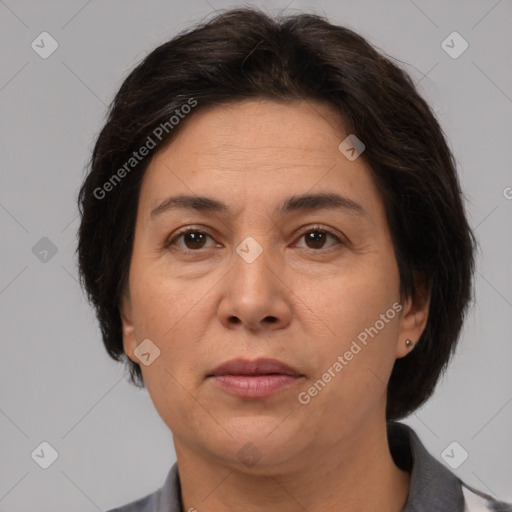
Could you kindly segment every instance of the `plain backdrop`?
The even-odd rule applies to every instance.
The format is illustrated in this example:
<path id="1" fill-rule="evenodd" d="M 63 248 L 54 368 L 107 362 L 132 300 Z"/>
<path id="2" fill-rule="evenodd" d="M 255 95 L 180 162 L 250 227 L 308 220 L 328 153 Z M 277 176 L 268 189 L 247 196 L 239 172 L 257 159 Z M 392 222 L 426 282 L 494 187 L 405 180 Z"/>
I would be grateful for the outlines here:
<path id="1" fill-rule="evenodd" d="M 93 143 L 104 122 L 107 107 L 128 72 L 155 47 L 216 10 L 243 5 L 217 0 L 162 1 L 101 0 L 46 1 L 0 0 L 0 42 L 3 57 L 0 78 L 0 96 L 2 132 L 0 214 L 3 241 L 0 286 L 2 338 L 0 388 L 1 467 L 0 472 L 0 511 L 104 511 L 158 489 L 175 459 L 171 435 L 158 416 L 147 393 L 127 384 L 122 367 L 109 359 L 104 351 L 94 313 L 86 302 L 77 282 L 75 252 L 78 221 L 76 198 Z M 406 69 L 435 110 L 456 156 L 470 219 L 480 244 L 476 280 L 476 305 L 471 310 L 454 360 L 428 404 L 405 420 L 416 431 L 430 452 L 442 462 L 441 452 L 455 440 L 470 456 L 454 472 L 469 484 L 502 499 L 512 501 L 512 323 L 511 220 L 512 202 L 512 67 L 511 1 L 369 0 L 307 2 L 286 0 L 255 3 L 271 14 L 309 12 L 326 15 L 330 21 L 353 28 Z M 49 469 L 42 469 L 30 455 L 46 440 L 59 455 Z M 468 44 L 467 50 L 456 59 L 443 50 L 442 43 L 455 30 Z M 59 46 L 46 60 L 32 46 L 46 31 Z M 45 34 L 46 51 L 54 44 Z"/>

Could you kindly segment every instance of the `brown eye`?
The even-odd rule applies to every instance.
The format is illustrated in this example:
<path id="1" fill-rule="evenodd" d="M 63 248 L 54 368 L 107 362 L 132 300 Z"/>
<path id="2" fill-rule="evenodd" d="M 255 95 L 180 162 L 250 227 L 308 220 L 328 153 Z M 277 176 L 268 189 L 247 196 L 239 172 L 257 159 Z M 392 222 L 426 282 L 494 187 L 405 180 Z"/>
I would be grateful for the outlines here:
<path id="1" fill-rule="evenodd" d="M 314 229 L 310 229 L 302 234 L 300 238 L 304 238 L 306 244 L 306 248 L 311 249 L 317 250 L 326 248 L 325 245 L 329 237 L 333 239 L 336 243 L 330 246 L 343 243 L 339 237 L 327 230 L 315 228 Z"/>
<path id="2" fill-rule="evenodd" d="M 310 248 L 319 249 L 323 246 L 327 237 L 325 232 L 319 231 L 313 231 L 306 233 L 305 238 L 306 242 Z"/>
<path id="3" fill-rule="evenodd" d="M 199 232 L 191 231 L 183 234 L 183 238 L 185 245 L 188 249 L 195 249 L 202 248 L 206 239 L 206 234 Z"/>
<path id="4" fill-rule="evenodd" d="M 189 229 L 180 233 L 179 233 L 165 244 L 165 249 L 180 249 L 185 252 L 199 250 L 204 248 L 207 240 L 207 238 L 211 238 L 209 235 L 196 229 Z M 182 244 L 177 242 L 182 241 Z"/>

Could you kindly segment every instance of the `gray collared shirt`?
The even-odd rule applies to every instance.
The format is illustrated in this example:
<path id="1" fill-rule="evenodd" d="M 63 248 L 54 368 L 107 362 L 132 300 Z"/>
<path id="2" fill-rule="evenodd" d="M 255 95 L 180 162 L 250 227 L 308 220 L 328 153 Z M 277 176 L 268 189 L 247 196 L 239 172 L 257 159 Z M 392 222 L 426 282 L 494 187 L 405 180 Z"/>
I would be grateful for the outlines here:
<path id="1" fill-rule="evenodd" d="M 408 498 L 402 512 L 512 512 L 512 505 L 496 500 L 490 496 L 470 487 L 461 480 L 428 452 L 421 442 L 414 430 L 402 423 L 396 422 L 388 422 L 387 427 L 388 438 L 391 454 L 397 466 L 411 473 L 410 488 Z M 163 485 L 159 490 L 138 500 L 108 512 L 184 512 L 182 503 L 178 467 L 176 462 L 171 468 Z"/>

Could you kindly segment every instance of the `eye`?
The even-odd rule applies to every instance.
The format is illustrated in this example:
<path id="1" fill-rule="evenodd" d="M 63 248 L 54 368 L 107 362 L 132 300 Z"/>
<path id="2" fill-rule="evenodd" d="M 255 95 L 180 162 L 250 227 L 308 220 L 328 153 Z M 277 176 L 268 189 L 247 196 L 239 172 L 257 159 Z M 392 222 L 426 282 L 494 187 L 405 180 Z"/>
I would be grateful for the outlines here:
<path id="1" fill-rule="evenodd" d="M 316 250 L 325 248 L 324 245 L 327 239 L 330 237 L 335 240 L 336 244 L 343 244 L 341 238 L 330 231 L 326 229 L 322 229 L 319 225 L 309 229 L 301 234 L 299 238 L 305 238 L 306 244 L 306 248 Z"/>
<path id="2" fill-rule="evenodd" d="M 213 239 L 211 236 L 204 232 L 194 228 L 188 228 L 172 236 L 164 245 L 164 249 L 172 249 L 176 248 L 185 252 L 195 252 L 209 247 L 205 247 L 208 238 Z M 314 226 L 306 231 L 303 231 L 299 238 L 305 238 L 306 248 L 314 250 L 325 249 L 324 246 L 329 237 L 335 242 L 331 247 L 336 245 L 343 244 L 342 239 L 331 231 L 318 226 Z M 176 243 L 182 240 L 182 244 Z"/>
<path id="3" fill-rule="evenodd" d="M 175 246 L 180 249 L 186 252 L 193 251 L 204 248 L 207 238 L 212 238 L 208 234 L 193 228 L 189 228 L 185 230 L 178 233 L 173 237 L 165 243 L 165 247 L 163 248 L 169 249 Z M 176 243 L 178 240 L 182 239 L 184 246 L 177 245 Z"/>

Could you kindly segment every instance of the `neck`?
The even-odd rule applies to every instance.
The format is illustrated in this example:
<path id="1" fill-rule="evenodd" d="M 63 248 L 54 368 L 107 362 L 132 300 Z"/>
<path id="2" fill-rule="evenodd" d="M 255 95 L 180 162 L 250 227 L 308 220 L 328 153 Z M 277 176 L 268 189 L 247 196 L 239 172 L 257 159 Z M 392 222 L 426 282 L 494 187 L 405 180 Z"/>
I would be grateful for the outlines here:
<path id="1" fill-rule="evenodd" d="M 319 452 L 317 447 L 307 456 L 302 455 L 301 462 L 293 465 L 295 469 L 274 468 L 257 472 L 248 469 L 244 471 L 237 469 L 238 465 L 229 466 L 223 461 L 219 463 L 184 446 L 175 439 L 175 443 L 181 487 L 183 510 L 218 512 L 242 510 L 249 512 L 262 512 L 271 509 L 286 512 L 305 510 L 309 512 L 359 511 L 400 512 L 405 504 L 409 491 L 410 475 L 395 465 L 389 450 L 385 420 L 377 424 L 373 423 L 358 429 L 357 434 L 338 446 L 326 446 L 325 452 Z"/>

